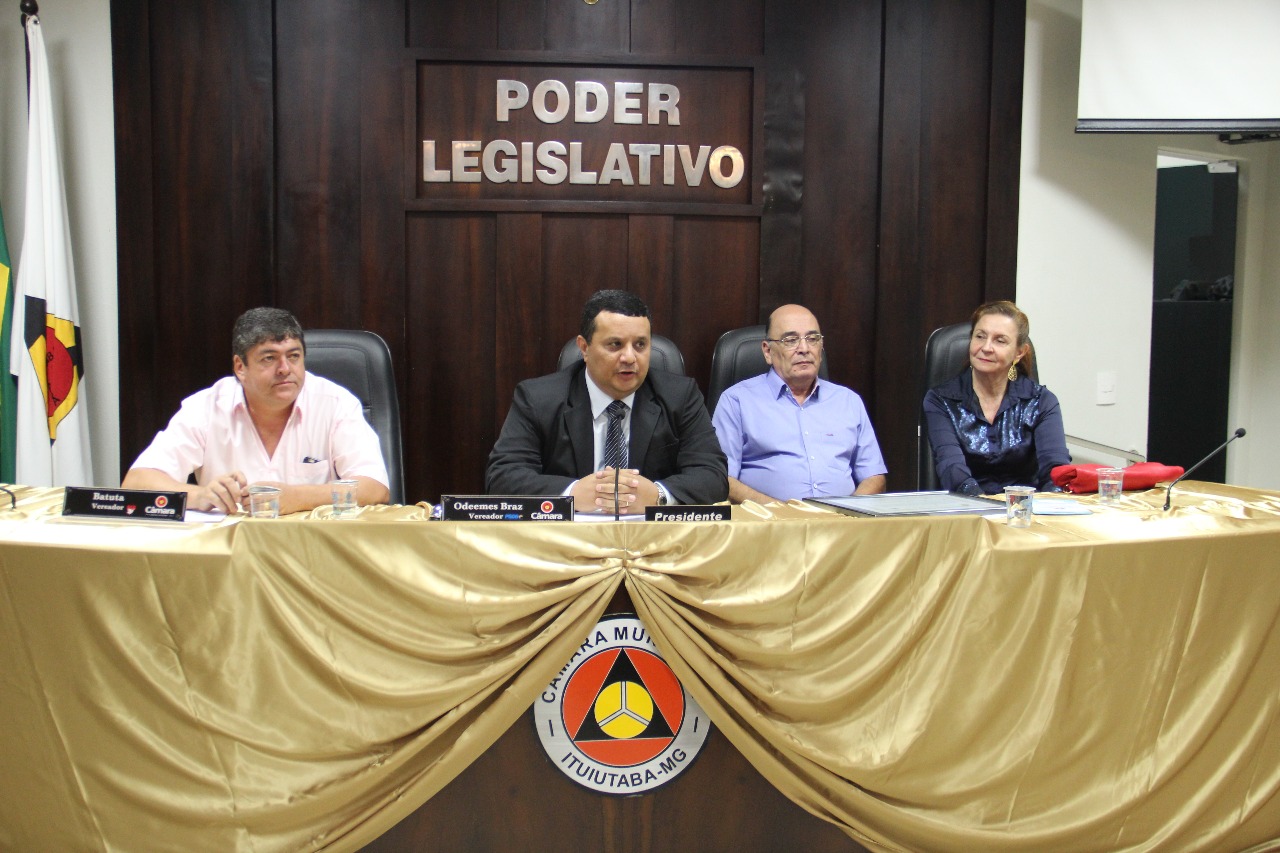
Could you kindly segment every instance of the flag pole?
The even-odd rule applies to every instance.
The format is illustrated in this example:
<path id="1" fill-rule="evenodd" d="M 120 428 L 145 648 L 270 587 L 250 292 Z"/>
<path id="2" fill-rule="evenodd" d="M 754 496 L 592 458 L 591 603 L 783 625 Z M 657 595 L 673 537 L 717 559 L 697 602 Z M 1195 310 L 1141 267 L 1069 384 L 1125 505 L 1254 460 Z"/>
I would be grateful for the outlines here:
<path id="1" fill-rule="evenodd" d="M 21 22 L 23 33 L 24 52 L 26 57 L 27 87 L 28 99 L 30 91 L 30 48 L 25 34 L 27 21 L 32 17 L 38 16 L 38 3 L 34 0 L 20 0 Z"/>
<path id="2" fill-rule="evenodd" d="M 13 434 L 16 430 L 16 420 L 10 410 L 16 404 L 17 396 L 16 375 L 9 375 L 9 353 L 6 349 L 3 360 L 5 366 L 0 381 L 7 384 L 2 396 L 6 398 L 4 402 L 4 450 L 12 455 L 16 450 L 16 438 Z M 21 0 L 20 5 L 26 73 L 26 98 L 29 115 L 30 103 L 31 63 L 30 48 L 26 34 L 26 24 L 29 18 L 38 15 L 38 4 L 33 0 Z M 3 312 L 0 322 L 6 329 L 11 331 L 12 311 L 8 298 L 0 300 L 0 308 Z M 7 246 L 0 245 L 0 252 L 10 267 L 8 287 L 11 293 L 16 284 L 8 257 Z M 10 459 L 4 466 L 7 479 L 17 479 L 12 472 L 16 471 L 16 459 Z M 10 509 L 16 508 L 16 499 L 13 492 L 0 486 L 10 499 Z M 3 240 L 3 224 L 0 220 L 0 240 Z M 5 346 L 10 345 L 6 339 Z"/>

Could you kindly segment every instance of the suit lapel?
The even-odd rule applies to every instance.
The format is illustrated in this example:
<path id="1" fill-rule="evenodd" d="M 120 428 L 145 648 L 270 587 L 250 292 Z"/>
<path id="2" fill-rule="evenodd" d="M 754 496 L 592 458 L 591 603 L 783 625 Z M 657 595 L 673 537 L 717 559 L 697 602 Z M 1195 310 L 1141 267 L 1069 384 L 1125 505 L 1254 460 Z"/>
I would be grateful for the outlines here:
<path id="1" fill-rule="evenodd" d="M 593 422 L 589 395 L 587 391 L 584 366 L 574 367 L 575 375 L 571 380 L 568 404 L 565 413 L 565 425 L 573 459 L 574 470 L 578 472 L 577 476 L 581 477 L 594 472 L 594 460 L 595 456 Z"/>
<path id="2" fill-rule="evenodd" d="M 644 471 L 646 456 L 660 413 L 660 408 L 654 396 L 650 383 L 646 380 L 636 392 L 630 427 L 629 450 L 629 468 Z"/>

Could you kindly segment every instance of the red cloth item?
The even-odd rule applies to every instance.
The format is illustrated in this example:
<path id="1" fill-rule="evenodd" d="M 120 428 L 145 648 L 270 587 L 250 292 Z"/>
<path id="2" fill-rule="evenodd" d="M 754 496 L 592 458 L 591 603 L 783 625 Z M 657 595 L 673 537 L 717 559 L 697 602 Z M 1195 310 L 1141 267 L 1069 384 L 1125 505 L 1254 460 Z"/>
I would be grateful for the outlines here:
<path id="1" fill-rule="evenodd" d="M 1124 476 L 1123 489 L 1128 490 L 1139 490 L 1153 488 L 1157 483 L 1175 480 L 1184 473 L 1184 468 L 1177 466 L 1170 466 L 1154 462 L 1145 462 L 1134 464 L 1123 469 Z M 1051 472 L 1052 481 L 1060 487 L 1072 493 L 1096 493 L 1098 488 L 1098 469 L 1110 466 L 1095 464 L 1069 465 L 1056 466 Z"/>

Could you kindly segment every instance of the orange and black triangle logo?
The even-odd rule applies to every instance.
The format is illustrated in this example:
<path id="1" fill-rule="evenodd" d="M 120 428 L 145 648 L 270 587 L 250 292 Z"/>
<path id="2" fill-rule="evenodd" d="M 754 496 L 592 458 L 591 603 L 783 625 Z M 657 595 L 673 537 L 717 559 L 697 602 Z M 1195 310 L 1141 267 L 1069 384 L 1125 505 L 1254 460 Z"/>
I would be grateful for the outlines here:
<path id="1" fill-rule="evenodd" d="M 633 647 L 603 651 L 583 663 L 575 672 L 564 692 L 562 711 L 565 730 L 578 748 L 594 760 L 616 767 L 633 766 L 653 759 L 672 742 L 683 721 L 685 708 L 683 689 L 668 666 L 657 656 L 645 650 Z"/>

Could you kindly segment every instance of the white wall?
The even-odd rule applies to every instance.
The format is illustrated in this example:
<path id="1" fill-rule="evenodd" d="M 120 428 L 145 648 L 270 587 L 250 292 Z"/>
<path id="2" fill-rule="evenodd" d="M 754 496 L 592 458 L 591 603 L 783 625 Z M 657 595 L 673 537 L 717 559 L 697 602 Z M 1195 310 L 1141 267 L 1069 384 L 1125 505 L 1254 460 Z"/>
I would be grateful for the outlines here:
<path id="1" fill-rule="evenodd" d="M 1280 423 L 1276 370 L 1280 368 L 1280 246 L 1268 239 L 1267 210 L 1273 211 L 1270 232 L 1276 232 L 1280 208 L 1280 141 L 1226 146 L 1213 135 L 1075 134 L 1080 40 L 1080 0 L 1028 0 L 1027 9 L 1017 300 L 1029 315 L 1044 378 L 1062 401 L 1067 434 L 1121 450 L 1145 454 L 1146 442 L 1157 153 L 1163 150 L 1212 159 L 1238 160 L 1241 180 L 1230 425 L 1245 426 L 1250 436 L 1232 445 L 1228 461 L 1229 482 L 1280 490 L 1280 460 L 1270 424 Z M 1097 378 L 1102 371 L 1116 374 L 1116 403 L 1097 404 Z M 1274 81 L 1241 81 L 1242 85 L 1274 85 Z M 1072 450 L 1077 457 L 1087 460 L 1091 452 Z"/>
<path id="2" fill-rule="evenodd" d="M 47 51 L 68 201 L 80 318 L 86 357 L 83 397 L 88 406 L 95 480 L 100 486 L 119 483 L 118 348 L 114 124 L 109 11 L 108 0 L 47 0 L 41 3 L 41 24 Z M 16 2 L 0 16 L 0 141 L 0 196 L 10 254 L 15 266 L 21 263 L 26 165 L 26 102 L 25 39 Z"/>

